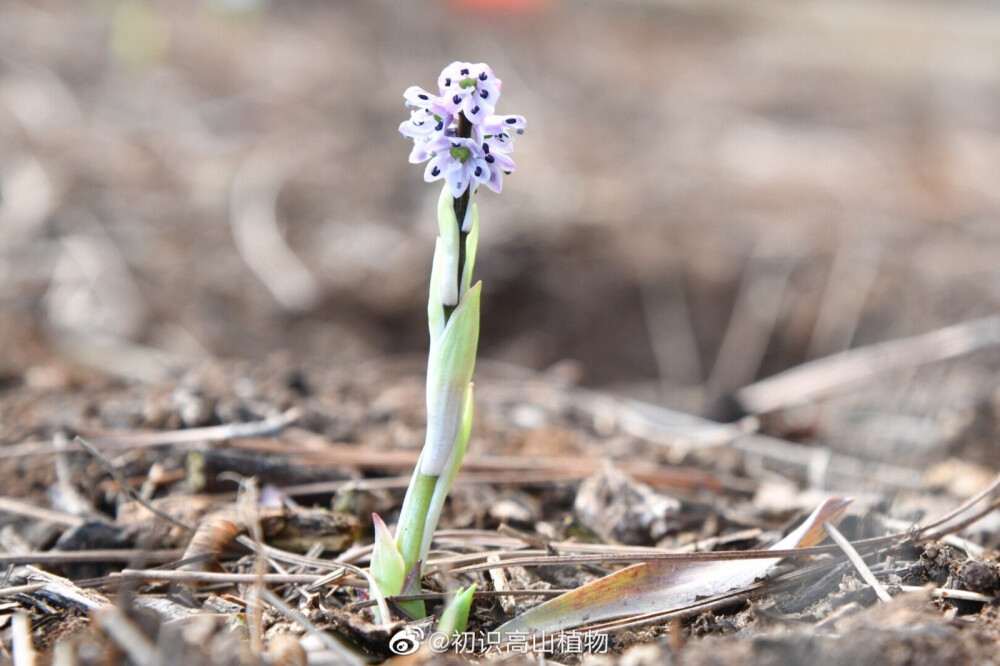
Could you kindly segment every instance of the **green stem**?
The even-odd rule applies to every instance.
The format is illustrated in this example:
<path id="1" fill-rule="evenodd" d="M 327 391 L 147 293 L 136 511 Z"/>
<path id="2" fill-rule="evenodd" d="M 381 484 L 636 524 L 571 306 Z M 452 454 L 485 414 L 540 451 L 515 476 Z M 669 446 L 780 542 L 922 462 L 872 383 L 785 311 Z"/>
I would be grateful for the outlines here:
<path id="1" fill-rule="evenodd" d="M 405 496 L 397 528 L 396 543 L 397 549 L 403 558 L 405 575 L 409 576 L 419 562 L 421 546 L 424 534 L 426 516 L 429 510 L 438 478 L 420 473 L 418 468 Z M 426 615 L 423 601 L 404 602 L 400 605 L 415 617 L 422 618 Z M 419 570 L 413 580 L 416 589 L 402 589 L 401 594 L 419 593 L 420 579 Z"/>
<path id="2" fill-rule="evenodd" d="M 413 568 L 420 557 L 420 551 L 425 525 L 425 520 L 433 495 L 437 483 L 438 477 L 424 475 L 418 471 L 409 488 L 399 520 L 396 541 L 397 547 L 405 562 L 405 569 L 407 573 Z"/>
<path id="3" fill-rule="evenodd" d="M 471 181 L 470 186 L 460 197 L 453 200 L 453 206 L 459 229 L 459 257 L 457 271 L 457 276 L 460 285 L 464 269 L 466 254 L 466 241 L 468 234 L 461 230 L 471 201 L 472 189 Z M 456 136 L 460 138 L 470 138 L 472 134 L 472 124 L 463 114 L 459 114 L 459 121 Z M 444 306 L 446 323 L 454 310 L 457 306 Z"/>

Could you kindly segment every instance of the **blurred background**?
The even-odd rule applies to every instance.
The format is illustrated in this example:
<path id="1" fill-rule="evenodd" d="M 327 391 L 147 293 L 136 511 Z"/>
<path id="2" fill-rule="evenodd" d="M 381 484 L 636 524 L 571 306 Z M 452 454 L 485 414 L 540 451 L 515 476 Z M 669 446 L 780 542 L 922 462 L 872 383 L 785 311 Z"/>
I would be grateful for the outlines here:
<path id="1" fill-rule="evenodd" d="M 392 355 L 426 353 L 425 301 L 439 185 L 425 185 L 396 126 L 407 117 L 401 93 L 410 84 L 433 89 L 441 67 L 456 59 L 489 62 L 505 84 L 498 112 L 522 114 L 529 120 L 502 195 L 481 192 L 482 235 L 477 274 L 485 283 L 481 357 L 541 370 L 560 364 L 584 384 L 699 413 L 719 414 L 719 399 L 756 379 L 847 348 L 914 334 L 997 312 L 1000 290 L 1000 8 L 994 3 L 802 0 L 797 2 L 477 0 L 417 3 L 284 0 L 162 1 L 2 0 L 0 18 L 0 383 L 46 386 L 66 382 L 82 367 L 110 376 L 156 382 L 212 356 L 259 361 L 280 353 L 315 373 Z M 918 377 L 894 376 L 891 413 L 912 412 L 902 432 L 923 432 L 927 416 L 997 399 L 996 353 Z"/>

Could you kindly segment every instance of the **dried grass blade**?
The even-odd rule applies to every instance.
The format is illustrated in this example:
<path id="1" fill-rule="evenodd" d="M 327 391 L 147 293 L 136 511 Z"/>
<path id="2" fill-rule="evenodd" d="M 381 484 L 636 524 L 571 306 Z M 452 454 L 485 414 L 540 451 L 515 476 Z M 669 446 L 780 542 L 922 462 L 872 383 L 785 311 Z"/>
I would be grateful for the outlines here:
<path id="1" fill-rule="evenodd" d="M 668 611 L 674 608 L 690 604 L 700 597 L 713 596 L 749 586 L 757 579 L 766 575 L 781 557 L 766 559 L 680 565 L 666 561 L 647 562 L 626 568 L 531 609 L 500 627 L 499 631 L 503 636 L 515 633 L 551 633 L 603 620 Z M 842 518 L 850 499 L 832 498 L 820 505 L 796 530 L 774 545 L 773 550 L 777 551 L 816 544 L 825 537 L 824 522 L 837 523 Z"/>

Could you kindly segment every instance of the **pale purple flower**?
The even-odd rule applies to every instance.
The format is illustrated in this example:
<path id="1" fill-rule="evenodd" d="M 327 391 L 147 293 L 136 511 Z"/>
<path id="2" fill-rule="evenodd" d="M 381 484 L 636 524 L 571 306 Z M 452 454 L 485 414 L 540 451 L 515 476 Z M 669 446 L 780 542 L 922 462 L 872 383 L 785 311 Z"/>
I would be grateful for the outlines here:
<path id="1" fill-rule="evenodd" d="M 475 129 L 483 136 L 495 136 L 503 134 L 509 135 L 512 140 L 514 134 L 519 135 L 523 134 L 526 122 L 523 116 L 513 115 L 491 115 L 484 119 L 483 123 Z"/>
<path id="2" fill-rule="evenodd" d="M 487 151 L 484 160 L 488 164 L 489 176 L 485 183 L 488 188 L 495 192 L 500 193 L 502 188 L 502 177 L 513 172 L 515 168 L 513 160 L 505 153 L 490 149 L 490 143 L 483 144 L 484 152 Z"/>
<path id="3" fill-rule="evenodd" d="M 477 128 L 477 133 L 481 140 L 485 155 L 485 160 L 489 166 L 490 178 L 485 183 L 487 187 L 495 192 L 500 193 L 502 186 L 502 177 L 513 172 L 515 168 L 515 164 L 508 154 L 513 151 L 513 144 L 515 135 L 523 134 L 526 123 L 522 116 L 500 116 L 492 115 L 485 119 L 484 123 Z"/>
<path id="4" fill-rule="evenodd" d="M 485 183 L 492 177 L 488 156 L 482 145 L 473 139 L 454 137 L 441 137 L 432 142 L 432 156 L 425 169 L 424 180 L 430 182 L 444 177 L 447 181 L 453 197 L 457 199 L 469 188 L 471 182 Z"/>
<path id="5" fill-rule="evenodd" d="M 501 81 L 496 78 L 491 68 L 483 63 L 474 64 L 463 62 L 455 62 L 445 68 L 439 78 L 440 97 L 448 111 L 456 115 L 461 111 L 473 125 L 480 125 L 486 117 L 493 114 L 501 93 Z"/>
<path id="6" fill-rule="evenodd" d="M 441 117 L 453 115 L 448 111 L 450 107 L 446 104 L 441 96 L 431 94 L 418 86 L 410 86 L 404 93 L 404 98 L 408 107 L 414 108 L 425 109 Z"/>
<path id="7" fill-rule="evenodd" d="M 443 121 L 430 110 L 423 108 L 419 108 L 411 111 L 411 118 L 401 123 L 398 130 L 407 138 L 415 139 L 419 138 L 426 139 L 430 138 L 437 133 L 443 132 L 445 126 Z"/>
<path id="8" fill-rule="evenodd" d="M 411 108 L 411 118 L 399 125 L 399 132 L 415 142 L 408 159 L 412 163 L 428 162 L 424 176 L 427 182 L 445 178 L 453 196 L 457 199 L 476 184 L 484 184 L 493 191 L 500 192 L 502 185 L 502 176 L 514 171 L 514 163 L 509 154 L 513 149 L 513 138 L 524 131 L 525 121 L 522 116 L 500 116 L 493 113 L 500 95 L 501 83 L 487 65 L 456 62 L 445 68 L 439 79 L 440 95 L 435 95 L 417 86 L 412 86 L 403 93 L 407 106 Z M 471 137 L 459 136 L 459 132 L 471 131 Z M 463 117 L 470 122 L 464 126 L 460 121 Z"/>
<path id="9" fill-rule="evenodd" d="M 424 108 L 418 108 L 411 111 L 411 118 L 400 124 L 399 130 L 405 137 L 414 140 L 414 145 L 409 157 L 410 163 L 422 163 L 432 156 L 428 149 L 429 143 L 434 139 L 443 135 L 446 126 L 443 120 L 428 109 Z"/>

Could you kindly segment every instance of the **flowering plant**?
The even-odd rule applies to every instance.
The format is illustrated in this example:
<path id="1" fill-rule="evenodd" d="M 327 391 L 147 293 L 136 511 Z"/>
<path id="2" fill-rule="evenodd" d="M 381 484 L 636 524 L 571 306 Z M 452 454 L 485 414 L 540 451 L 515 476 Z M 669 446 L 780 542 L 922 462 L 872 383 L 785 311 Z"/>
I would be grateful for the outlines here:
<path id="1" fill-rule="evenodd" d="M 428 307 L 430 342 L 426 390 L 428 419 L 425 443 L 404 500 L 394 541 L 380 519 L 375 515 L 376 539 L 371 565 L 377 595 L 388 596 L 419 591 L 420 573 L 447 494 L 455 479 L 469 440 L 473 415 L 472 378 L 478 342 L 481 283 L 471 283 L 478 241 L 478 207 L 472 200 L 479 184 L 500 193 L 503 177 L 515 170 L 511 154 L 515 136 L 524 133 L 524 117 L 494 115 L 502 85 L 488 65 L 456 62 L 446 67 L 440 75 L 438 96 L 413 85 L 403 93 L 412 115 L 398 127 L 401 133 L 414 142 L 409 159 L 412 164 L 426 162 L 424 181 L 446 180 L 438 202 L 439 231 L 432 266 Z M 409 602 L 401 606 L 418 618 L 424 615 L 423 602 Z M 460 595 L 468 604 L 470 595 Z"/>

